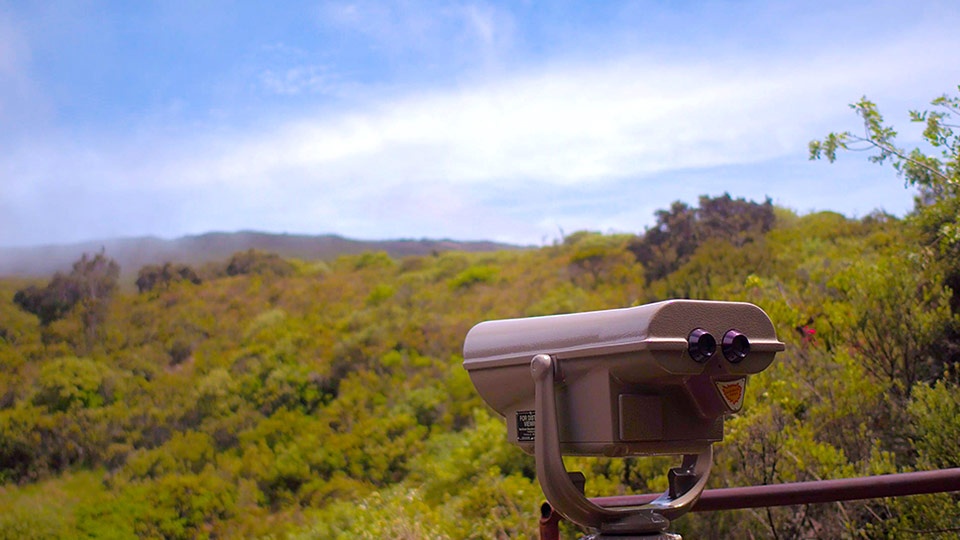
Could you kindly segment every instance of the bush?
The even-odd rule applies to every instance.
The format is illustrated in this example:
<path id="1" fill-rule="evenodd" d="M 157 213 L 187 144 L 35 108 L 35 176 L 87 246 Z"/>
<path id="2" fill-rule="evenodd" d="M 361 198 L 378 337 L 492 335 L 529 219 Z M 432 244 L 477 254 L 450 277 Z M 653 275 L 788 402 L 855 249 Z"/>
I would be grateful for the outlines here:
<path id="1" fill-rule="evenodd" d="M 484 283 L 494 283 L 500 274 L 498 268 L 491 266 L 471 266 L 461 272 L 450 280 L 450 288 L 455 290 L 458 289 L 465 289 L 477 284 Z"/>
<path id="2" fill-rule="evenodd" d="M 202 280 L 192 268 L 186 265 L 176 265 L 169 262 L 160 265 L 152 265 L 144 266 L 138 273 L 136 284 L 140 293 L 148 292 L 158 287 L 168 288 L 173 283 L 180 281 L 186 281 L 196 284 L 200 284 Z"/>
<path id="3" fill-rule="evenodd" d="M 228 264 L 226 270 L 227 275 L 231 276 L 252 274 L 265 275 L 288 276 L 293 274 L 294 266 L 283 259 L 277 253 L 268 253 L 252 249 L 245 252 L 240 252 L 233 255 Z"/>

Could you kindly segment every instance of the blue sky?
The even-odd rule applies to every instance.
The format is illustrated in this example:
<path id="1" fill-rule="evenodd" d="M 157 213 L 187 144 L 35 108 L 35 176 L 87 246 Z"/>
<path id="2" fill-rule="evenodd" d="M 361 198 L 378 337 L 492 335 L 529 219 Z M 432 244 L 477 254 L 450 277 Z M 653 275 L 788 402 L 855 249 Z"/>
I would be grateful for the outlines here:
<path id="1" fill-rule="evenodd" d="M 846 105 L 865 94 L 878 103 L 907 143 L 919 137 L 905 114 L 960 84 L 960 6 L 954 1 L 920 2 L 375 2 L 94 1 L 0 2 L 0 246 L 50 244 L 123 236 L 152 235 L 164 237 L 245 229 L 298 233 L 334 233 L 365 239 L 410 237 L 484 239 L 540 245 L 577 229 L 639 233 L 652 222 L 654 211 L 677 199 L 693 203 L 702 194 L 765 198 L 800 212 L 829 209 L 860 217 L 878 207 L 900 215 L 912 208 L 912 194 L 892 172 L 849 154 L 833 165 L 806 161 L 806 142 L 833 130 L 857 129 L 857 119 Z"/>

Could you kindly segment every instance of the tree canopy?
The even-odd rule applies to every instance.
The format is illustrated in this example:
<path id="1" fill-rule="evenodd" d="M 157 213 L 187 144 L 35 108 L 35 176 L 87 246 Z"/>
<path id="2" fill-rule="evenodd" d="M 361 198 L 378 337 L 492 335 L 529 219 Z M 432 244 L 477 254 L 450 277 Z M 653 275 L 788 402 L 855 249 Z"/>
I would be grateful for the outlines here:
<path id="1" fill-rule="evenodd" d="M 740 198 L 734 199 L 727 193 L 719 197 L 700 196 L 698 207 L 693 208 L 680 201 L 674 202 L 668 210 L 657 210 L 656 215 L 656 224 L 630 244 L 630 250 L 646 270 L 646 276 L 649 281 L 662 279 L 689 261 L 699 247 L 707 243 L 728 244 L 733 248 L 740 248 L 749 243 L 761 240 L 766 232 L 773 227 L 775 219 L 772 202 L 768 197 L 762 204 Z"/>
<path id="2" fill-rule="evenodd" d="M 37 316 L 42 325 L 47 325 L 63 317 L 78 305 L 83 309 L 85 327 L 92 329 L 101 322 L 106 304 L 116 290 L 120 269 L 118 264 L 102 252 L 91 258 L 86 254 L 73 264 L 70 274 L 57 273 L 46 286 L 42 288 L 32 285 L 18 291 L 14 296 L 14 302 L 27 311 Z"/>

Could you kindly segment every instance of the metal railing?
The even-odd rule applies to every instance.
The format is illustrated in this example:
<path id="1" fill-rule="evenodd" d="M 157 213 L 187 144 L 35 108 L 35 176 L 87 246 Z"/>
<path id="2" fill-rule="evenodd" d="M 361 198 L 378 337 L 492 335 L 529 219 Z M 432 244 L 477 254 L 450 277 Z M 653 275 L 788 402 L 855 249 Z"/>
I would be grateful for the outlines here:
<path id="1" fill-rule="evenodd" d="M 903 496 L 944 492 L 960 491 L 960 468 L 841 479 L 704 490 L 700 498 L 690 511 L 699 512 L 776 506 L 784 506 Z M 659 495 L 638 495 L 634 496 L 599 497 L 590 499 L 596 504 L 609 507 L 636 506 L 653 500 Z"/>
<path id="2" fill-rule="evenodd" d="M 690 511 L 699 512 L 824 503 L 947 492 L 960 492 L 960 467 L 940 470 L 880 475 L 876 476 L 731 488 L 705 489 Z M 618 507 L 639 506 L 650 502 L 660 495 L 646 494 L 627 496 L 597 497 L 589 499 L 595 504 L 606 507 Z M 558 524 L 559 518 L 547 502 L 541 508 L 540 531 L 542 540 L 549 540 L 559 538 Z"/>

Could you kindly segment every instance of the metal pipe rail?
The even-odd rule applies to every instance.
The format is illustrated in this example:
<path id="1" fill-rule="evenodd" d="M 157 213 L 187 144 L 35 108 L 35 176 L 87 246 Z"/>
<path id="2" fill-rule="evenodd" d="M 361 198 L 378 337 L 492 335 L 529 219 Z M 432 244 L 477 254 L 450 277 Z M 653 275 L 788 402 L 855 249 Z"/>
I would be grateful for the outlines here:
<path id="1" fill-rule="evenodd" d="M 690 511 L 698 512 L 823 503 L 865 499 L 960 491 L 960 468 L 930 471 L 903 473 L 854 478 L 704 490 L 700 498 Z M 607 507 L 636 506 L 648 503 L 659 495 L 644 495 L 601 497 L 591 498 L 592 503 Z"/>

